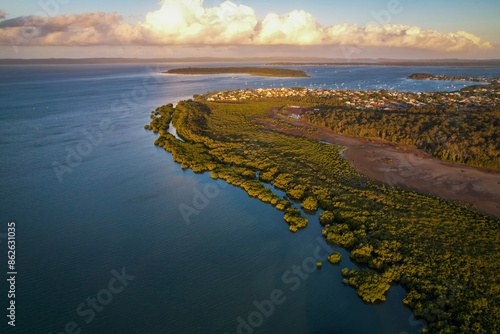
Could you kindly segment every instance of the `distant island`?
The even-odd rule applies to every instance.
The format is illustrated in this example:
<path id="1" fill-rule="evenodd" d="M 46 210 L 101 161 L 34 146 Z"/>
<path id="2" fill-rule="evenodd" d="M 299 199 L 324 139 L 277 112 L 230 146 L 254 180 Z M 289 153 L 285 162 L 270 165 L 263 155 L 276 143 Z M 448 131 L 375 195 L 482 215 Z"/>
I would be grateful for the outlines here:
<path id="1" fill-rule="evenodd" d="M 211 68 L 198 68 L 190 67 L 186 68 L 172 69 L 161 73 L 174 74 L 192 75 L 207 74 L 249 74 L 253 76 L 280 77 L 310 77 L 303 71 L 287 69 L 266 68 L 256 67 L 233 67 Z"/>
<path id="2" fill-rule="evenodd" d="M 418 80 L 429 80 L 452 81 L 468 81 L 472 82 L 495 83 L 500 83 L 500 78 L 495 78 L 473 77 L 464 77 L 452 76 L 438 75 L 434 75 L 426 73 L 416 73 L 407 77 L 407 79 Z"/>

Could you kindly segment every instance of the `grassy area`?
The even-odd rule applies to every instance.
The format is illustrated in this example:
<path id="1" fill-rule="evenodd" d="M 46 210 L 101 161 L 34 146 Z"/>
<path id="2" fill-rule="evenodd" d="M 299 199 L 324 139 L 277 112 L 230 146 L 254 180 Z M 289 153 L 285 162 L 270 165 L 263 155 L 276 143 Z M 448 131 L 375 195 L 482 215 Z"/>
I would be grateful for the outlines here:
<path id="1" fill-rule="evenodd" d="M 154 112 L 151 128 L 160 134 L 155 144 L 172 153 L 175 161 L 197 172 L 210 172 L 213 179 L 222 179 L 245 190 L 248 194 L 284 212 L 284 219 L 293 233 L 311 223 L 324 224 L 323 236 L 330 242 L 341 246 L 350 251 L 350 258 L 355 262 L 368 266 L 370 270 L 344 271 L 345 282 L 355 289 L 360 298 L 368 302 L 382 300 L 391 283 L 401 283 L 408 292 L 403 301 L 417 316 L 426 320 L 432 333 L 495 333 L 500 326 L 500 221 L 457 204 L 433 196 L 375 184 L 358 173 L 340 154 L 340 147 L 272 131 L 255 121 L 275 122 L 282 130 L 290 126 L 285 123 L 267 118 L 266 111 L 273 107 L 281 107 L 291 103 L 285 99 L 265 99 L 235 103 L 180 101 L 175 109 L 171 105 L 163 107 Z M 298 210 L 290 209 L 291 198 L 301 201 L 302 208 L 321 209 L 320 222 L 308 222 Z M 164 130 L 171 118 L 184 142 L 180 142 Z M 267 182 L 285 191 L 287 196 L 280 198 L 266 187 Z"/>
<path id="2" fill-rule="evenodd" d="M 233 67 L 211 68 L 193 68 L 188 68 L 172 69 L 162 73 L 175 74 L 183 74 L 187 75 L 204 74 L 249 74 L 253 76 L 282 77 L 310 77 L 303 71 L 287 69 L 272 68 L 252 67 Z"/>

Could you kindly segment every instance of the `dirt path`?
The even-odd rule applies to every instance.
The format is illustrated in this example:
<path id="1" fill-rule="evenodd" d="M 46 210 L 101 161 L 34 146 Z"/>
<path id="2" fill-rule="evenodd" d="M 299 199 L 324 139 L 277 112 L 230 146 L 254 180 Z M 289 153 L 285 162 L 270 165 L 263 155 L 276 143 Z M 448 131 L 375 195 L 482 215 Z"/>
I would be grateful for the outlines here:
<path id="1" fill-rule="evenodd" d="M 416 148 L 376 139 L 368 139 L 336 134 L 329 129 L 312 125 L 302 120 L 293 120 L 278 114 L 279 108 L 271 108 L 268 112 L 269 117 L 282 120 L 289 124 L 304 128 L 286 132 L 298 135 L 305 135 L 313 139 L 347 147 L 343 154 L 359 172 L 375 180 L 391 185 L 397 185 L 409 189 L 430 193 L 449 200 L 465 202 L 471 204 L 476 208 L 493 216 L 500 217 L 500 171 L 495 170 L 471 167 L 439 160 Z M 305 129 L 313 129 L 319 131 L 312 132 Z M 269 122 L 268 126 L 273 127 Z"/>

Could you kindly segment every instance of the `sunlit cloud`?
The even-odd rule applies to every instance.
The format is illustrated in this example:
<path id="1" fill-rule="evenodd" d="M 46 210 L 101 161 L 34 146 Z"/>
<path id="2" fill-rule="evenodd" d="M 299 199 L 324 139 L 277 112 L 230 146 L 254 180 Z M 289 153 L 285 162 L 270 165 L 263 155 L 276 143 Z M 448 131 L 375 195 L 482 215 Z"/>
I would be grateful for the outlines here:
<path id="1" fill-rule="evenodd" d="M 259 20 L 252 8 L 227 1 L 218 6 L 207 8 L 203 6 L 203 0 L 164 0 L 158 10 L 148 13 L 143 21 L 133 24 L 127 23 L 116 13 L 87 13 L 45 18 L 34 16 L 4 20 L 0 22 L 0 44 L 5 45 L 13 44 L 34 46 L 39 45 L 51 45 L 55 46 L 78 45 L 82 46 L 97 45 L 230 45 L 352 45 L 371 47 L 413 48 L 444 51 L 458 51 L 488 49 L 492 48 L 491 44 L 481 40 L 478 36 L 462 31 L 454 33 L 446 33 L 435 30 L 426 30 L 419 27 L 396 24 L 388 24 L 381 26 L 371 24 L 365 27 L 345 23 L 324 27 L 317 22 L 313 15 L 301 10 L 295 10 L 280 16 L 270 12 L 263 20 Z M 5 17 L 5 13 L 0 10 L 0 18 Z"/>
<path id="2" fill-rule="evenodd" d="M 4 10 L 0 9 L 0 20 L 5 19 L 6 16 L 6 12 Z"/>
<path id="3" fill-rule="evenodd" d="M 236 5 L 229 1 L 223 2 L 220 6 L 211 8 L 203 8 L 203 0 L 165 0 L 159 10 L 147 14 L 145 22 L 137 25 L 148 30 L 154 35 L 153 43 L 170 44 L 241 44 L 250 43 L 256 31 L 259 22 L 252 8 L 242 5 Z"/>
<path id="4" fill-rule="evenodd" d="M 303 11 L 299 11 L 295 10 L 290 13 L 280 16 L 273 13 L 267 15 L 263 21 L 259 30 L 257 30 L 255 42 L 258 44 L 270 45 L 275 44 L 280 44 L 313 45 L 323 44 L 324 36 L 324 31 L 312 15 Z"/>

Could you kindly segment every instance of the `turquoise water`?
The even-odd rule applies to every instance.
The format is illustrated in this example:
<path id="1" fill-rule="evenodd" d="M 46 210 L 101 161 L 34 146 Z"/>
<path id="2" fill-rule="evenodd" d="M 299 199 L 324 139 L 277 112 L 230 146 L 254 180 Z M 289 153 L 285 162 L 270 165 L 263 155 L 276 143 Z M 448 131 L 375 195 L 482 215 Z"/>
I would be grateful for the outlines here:
<path id="1" fill-rule="evenodd" d="M 246 195 L 244 191 L 181 168 L 167 152 L 154 146 L 155 135 L 142 127 L 149 122 L 149 112 L 158 106 L 212 90 L 252 87 L 300 86 L 333 87 L 342 83 L 348 88 L 375 88 L 378 84 L 416 91 L 454 89 L 436 81 L 411 82 L 403 78 L 417 71 L 438 74 L 499 76 L 498 70 L 474 69 L 379 67 L 337 67 L 305 68 L 314 78 L 292 79 L 250 77 L 245 75 L 195 76 L 190 77 L 163 75 L 157 72 L 185 64 L 158 65 L 25 66 L 0 67 L 0 176 L 1 194 L 0 233 L 5 233 L 8 221 L 16 221 L 17 229 L 16 329 L 9 328 L 9 333 L 57 333 L 79 329 L 83 333 L 324 333 L 417 333 L 423 326 L 411 318 L 411 312 L 402 305 L 403 288 L 392 287 L 384 304 L 368 306 L 357 297 L 354 290 L 341 284 L 340 269 L 352 266 L 345 251 L 341 266 L 325 264 L 321 270 L 309 269 L 315 255 L 322 257 L 333 248 L 323 242 L 317 217 L 311 216 L 308 228 L 295 234 L 289 233 L 281 212 Z M 254 303 L 270 300 L 273 295 L 279 303 L 260 311 Z M 0 298 L 1 307 L 7 307 L 7 283 L 2 279 Z M 122 270 L 131 277 L 123 287 L 114 278 Z M 179 207 L 190 207 L 195 210 L 186 220 Z M 0 254 L 6 254 L 6 239 L 0 239 Z M 3 314 L 2 331 L 8 326 Z M 92 298 L 97 298 L 95 309 L 91 305 Z M 301 268 L 301 272 L 293 272 L 294 266 Z"/>

